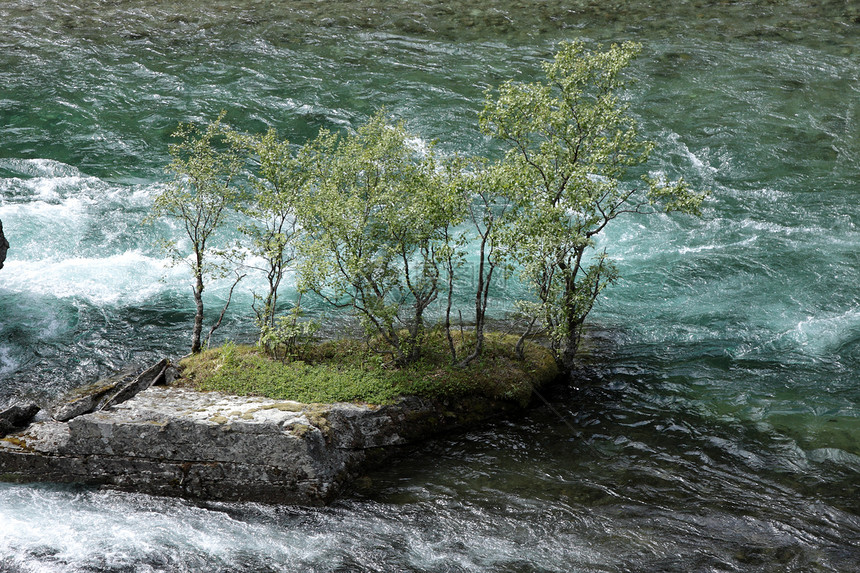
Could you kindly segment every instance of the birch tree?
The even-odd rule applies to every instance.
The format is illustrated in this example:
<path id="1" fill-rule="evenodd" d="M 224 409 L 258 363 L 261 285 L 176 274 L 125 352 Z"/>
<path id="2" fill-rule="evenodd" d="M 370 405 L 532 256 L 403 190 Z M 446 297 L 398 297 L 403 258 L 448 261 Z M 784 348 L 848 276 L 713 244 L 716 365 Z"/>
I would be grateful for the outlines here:
<path id="1" fill-rule="evenodd" d="M 238 209 L 248 220 L 238 228 L 249 241 L 239 245 L 246 248 L 255 262 L 245 265 L 265 275 L 267 287 L 264 295 L 254 294 L 253 309 L 262 339 L 268 331 L 275 328 L 280 289 L 285 275 L 295 264 L 297 236 L 300 230 L 297 212 L 308 177 L 308 168 L 293 151 L 289 140 L 280 140 L 273 129 L 262 135 L 250 135 L 230 132 L 227 137 L 233 145 L 245 154 L 251 164 L 250 189 Z"/>
<path id="2" fill-rule="evenodd" d="M 375 348 L 401 366 L 420 359 L 427 324 L 426 310 L 438 299 L 441 276 L 438 251 L 446 242 L 445 231 L 462 212 L 459 196 L 446 181 L 432 145 L 420 152 L 411 144 L 418 139 L 408 132 L 403 124 L 389 122 L 382 110 L 352 134 L 340 135 L 324 131 L 305 148 L 305 160 L 312 170 L 302 218 L 307 238 L 303 245 L 302 280 L 305 287 L 317 293 L 334 306 L 351 309 L 360 319 L 374 339 L 382 343 Z"/>
<path id="3" fill-rule="evenodd" d="M 167 239 L 160 242 L 174 264 L 187 264 L 193 278 L 192 290 L 196 307 L 191 340 L 191 353 L 199 353 L 202 347 L 201 341 L 204 318 L 204 290 L 210 278 L 223 276 L 226 272 L 224 266 L 219 264 L 217 254 L 213 249 L 215 234 L 222 227 L 230 210 L 237 204 L 239 193 L 233 184 L 242 167 L 242 155 L 224 140 L 223 112 L 216 121 L 210 123 L 202 130 L 191 124 L 182 124 L 173 135 L 181 141 L 170 146 L 172 160 L 167 169 L 174 178 L 154 200 L 150 220 L 162 217 L 177 221 L 188 243 Z M 223 310 L 220 317 L 210 332 L 210 336 L 225 314 Z M 241 279 L 241 275 L 237 275 L 236 283 Z"/>
<path id="4" fill-rule="evenodd" d="M 596 239 L 619 215 L 677 211 L 697 214 L 704 195 L 692 191 L 682 179 L 671 181 L 646 176 L 636 181 L 631 172 L 645 163 L 656 144 L 641 137 L 638 126 L 621 97 L 625 84 L 624 71 L 639 51 L 639 46 L 629 42 L 590 52 L 582 41 L 563 43 L 554 59 L 543 64 L 546 80 L 528 83 L 506 81 L 495 92 L 489 92 L 480 119 L 481 130 L 503 144 L 510 177 L 516 184 L 517 221 L 509 228 L 508 242 L 533 298 L 522 303 L 532 320 L 517 348 L 534 328 L 546 330 L 561 366 L 571 365 L 582 334 L 584 322 L 603 289 L 617 278 L 617 272 L 606 251 L 596 251 Z"/>

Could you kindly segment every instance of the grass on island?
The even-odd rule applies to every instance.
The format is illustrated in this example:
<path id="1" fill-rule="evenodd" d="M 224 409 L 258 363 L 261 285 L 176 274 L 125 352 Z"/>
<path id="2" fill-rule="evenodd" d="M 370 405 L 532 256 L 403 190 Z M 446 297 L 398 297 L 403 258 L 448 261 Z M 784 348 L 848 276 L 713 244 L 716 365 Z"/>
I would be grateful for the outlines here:
<path id="1" fill-rule="evenodd" d="M 434 335 L 428 340 L 423 358 L 417 363 L 400 369 L 384 365 L 382 357 L 369 351 L 365 342 L 345 339 L 323 342 L 305 347 L 300 359 L 285 362 L 271 359 L 255 346 L 229 344 L 183 359 L 180 364 L 182 376 L 177 382 L 202 391 L 218 391 L 231 394 L 261 396 L 282 400 L 293 400 L 304 403 L 356 402 L 375 404 L 388 404 L 405 395 L 450 398 L 474 395 L 517 402 L 524 405 L 530 400 L 533 387 L 539 387 L 558 377 L 557 366 L 549 350 L 537 344 L 527 343 L 524 360 L 517 359 L 512 351 L 517 340 L 516 336 L 491 333 L 486 336 L 483 356 L 464 369 L 451 365 L 446 338 L 442 335 Z M 463 340 L 457 336 L 459 342 L 469 344 L 468 332 Z"/>

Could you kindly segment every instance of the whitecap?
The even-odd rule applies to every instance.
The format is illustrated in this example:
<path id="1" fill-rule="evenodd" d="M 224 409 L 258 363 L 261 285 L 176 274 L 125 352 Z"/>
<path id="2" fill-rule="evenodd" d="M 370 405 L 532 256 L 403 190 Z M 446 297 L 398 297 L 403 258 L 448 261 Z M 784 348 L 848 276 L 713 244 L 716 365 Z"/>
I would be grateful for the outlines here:
<path id="1" fill-rule="evenodd" d="M 5 168 L 18 176 L 0 177 L 0 208 L 13 204 L 40 202 L 58 205 L 74 198 L 91 204 L 118 203 L 125 209 L 129 207 L 138 207 L 151 204 L 153 196 L 165 188 L 163 183 L 151 182 L 145 184 L 127 185 L 111 183 L 94 176 L 86 175 L 73 166 L 46 159 L 23 160 L 19 159 L 0 159 L 0 169 Z"/>
<path id="2" fill-rule="evenodd" d="M 733 248 L 749 246 L 758 239 L 758 235 L 753 235 L 741 241 L 726 243 L 712 243 L 696 246 L 683 246 L 678 249 L 678 253 L 682 255 L 693 253 L 697 253 L 715 250 L 729 250 Z"/>
<path id="3" fill-rule="evenodd" d="M 841 313 L 835 314 L 810 316 L 798 322 L 794 328 L 786 334 L 807 353 L 819 355 L 834 351 L 844 344 L 860 336 L 860 309 L 854 308 Z"/>
<path id="4" fill-rule="evenodd" d="M 808 452 L 808 458 L 814 462 L 821 463 L 829 461 L 841 466 L 846 466 L 854 469 L 860 471 L 860 456 L 837 448 L 827 447 L 829 448 L 818 448 Z"/>
<path id="5" fill-rule="evenodd" d="M 21 176 L 28 177 L 58 178 L 77 177 L 83 177 L 83 174 L 75 167 L 55 160 L 39 158 L 33 159 L 9 158 L 0 159 L 0 169 L 5 169 L 14 172 Z"/>
<path id="6" fill-rule="evenodd" d="M 321 552 L 326 545 L 314 543 L 314 536 L 297 527 L 292 534 L 280 527 L 276 521 L 263 520 L 256 522 L 233 519 L 229 513 L 197 507 L 180 501 L 113 492 L 78 492 L 66 488 L 9 486 L 0 484 L 0 567 L 5 563 L 2 559 L 14 556 L 27 571 L 67 571 L 117 569 L 141 571 L 150 562 L 154 570 L 170 569 L 197 570 L 205 564 L 221 564 L 220 570 L 242 570 L 248 556 L 267 555 L 266 563 L 294 564 L 322 559 Z"/>
<path id="7" fill-rule="evenodd" d="M 73 298 L 85 300 L 95 305 L 141 302 L 171 288 L 169 284 L 160 280 L 166 273 L 173 278 L 178 278 L 183 269 L 168 269 L 167 259 L 151 257 L 137 249 L 102 258 L 74 257 L 57 260 L 52 259 L 38 260 L 11 260 L 6 263 L 3 288 L 9 291 L 52 296 L 59 298 Z M 183 285 L 188 280 L 182 280 Z"/>
<path id="8" fill-rule="evenodd" d="M 12 355 L 12 347 L 7 345 L 0 345 L 0 377 L 11 372 L 14 372 L 20 365 L 20 361 Z"/>

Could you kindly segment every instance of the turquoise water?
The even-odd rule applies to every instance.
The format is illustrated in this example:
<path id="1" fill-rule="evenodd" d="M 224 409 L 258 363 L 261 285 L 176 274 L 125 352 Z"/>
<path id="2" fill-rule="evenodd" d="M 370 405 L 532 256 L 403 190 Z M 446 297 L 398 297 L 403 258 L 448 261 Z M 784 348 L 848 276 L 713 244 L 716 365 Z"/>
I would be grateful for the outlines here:
<path id="1" fill-rule="evenodd" d="M 273 3 L 245 0 L 203 2 L 11 0 L 0 4 L 0 216 L 12 247 L 0 278 L 0 402 L 19 395 L 52 396 L 127 364 L 184 354 L 193 313 L 186 275 L 168 267 L 152 240 L 174 229 L 140 224 L 164 181 L 169 135 L 179 121 L 212 119 L 223 108 L 232 124 L 254 131 L 271 126 L 300 143 L 319 129 L 357 126 L 383 104 L 425 139 L 438 139 L 444 151 L 494 152 L 475 127 L 483 90 L 508 78 L 532 79 L 559 40 L 579 36 L 593 43 L 638 39 L 644 50 L 631 72 L 637 81 L 628 97 L 647 134 L 660 144 L 650 169 L 712 190 L 703 218 L 668 216 L 622 220 L 605 239 L 623 274 L 593 313 L 589 353 L 570 385 L 546 397 L 550 404 L 513 420 L 434 442 L 360 481 L 356 491 L 326 509 L 204 504 L 66 487 L 0 485 L 0 571 L 860 571 L 860 229 L 860 7 L 849 1 L 676 2 L 660 8 L 645 2 L 483 2 L 478 5 L 425 2 Z M 242 339 L 250 294 L 241 294 L 221 337 Z M 217 284 L 209 294 L 212 309 L 229 286 Z M 508 306 L 496 300 L 497 316 Z"/>

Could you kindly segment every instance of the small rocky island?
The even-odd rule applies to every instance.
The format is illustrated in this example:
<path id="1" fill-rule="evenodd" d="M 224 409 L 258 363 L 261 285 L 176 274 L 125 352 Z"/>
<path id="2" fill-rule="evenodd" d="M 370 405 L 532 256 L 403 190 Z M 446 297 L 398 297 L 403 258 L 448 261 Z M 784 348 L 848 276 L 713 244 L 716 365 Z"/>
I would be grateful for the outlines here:
<path id="1" fill-rule="evenodd" d="M 440 432 L 520 408 L 519 403 L 480 397 L 458 400 L 405 397 L 393 404 L 381 406 L 344 403 L 332 404 L 310 404 L 256 397 L 239 397 L 216 392 L 201 392 L 171 384 L 177 370 L 166 359 L 142 372 L 125 372 L 77 391 L 47 411 L 28 405 L 14 405 L 0 414 L 0 477 L 3 481 L 80 483 L 159 495 L 178 496 L 196 499 L 318 505 L 329 503 L 369 466 L 402 447 Z"/>

